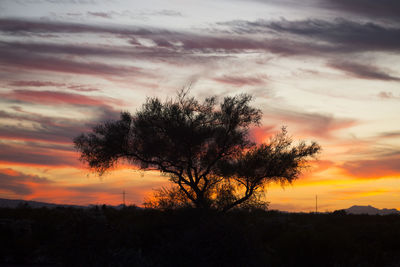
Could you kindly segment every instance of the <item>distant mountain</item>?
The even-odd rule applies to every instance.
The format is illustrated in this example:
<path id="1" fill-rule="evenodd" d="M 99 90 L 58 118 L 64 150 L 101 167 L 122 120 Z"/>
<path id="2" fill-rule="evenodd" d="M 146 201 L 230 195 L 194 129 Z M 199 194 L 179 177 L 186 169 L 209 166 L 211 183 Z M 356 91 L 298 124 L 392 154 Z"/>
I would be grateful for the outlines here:
<path id="1" fill-rule="evenodd" d="M 10 199 L 4 199 L 0 198 L 0 207 L 3 208 L 15 208 L 21 205 L 28 205 L 33 208 L 38 208 L 45 207 L 49 208 L 62 207 L 67 207 L 84 208 L 85 206 L 72 205 L 62 204 L 58 204 L 41 202 L 24 200 Z"/>
<path id="2" fill-rule="evenodd" d="M 344 210 L 347 214 L 359 214 L 378 215 L 383 215 L 396 214 L 400 214 L 400 211 L 396 210 L 398 209 L 380 209 L 370 206 L 371 205 L 365 206 L 358 206 L 354 205 L 354 206 Z"/>
<path id="3" fill-rule="evenodd" d="M 0 208 L 15 208 L 21 205 L 28 205 L 29 207 L 36 208 L 40 208 L 45 207 L 50 208 L 63 207 L 84 208 L 91 208 L 97 206 L 102 206 L 100 205 L 95 205 L 91 204 L 86 206 L 74 205 L 64 204 L 60 204 L 41 202 L 24 200 L 10 199 L 4 199 L 0 198 Z M 107 207 L 111 207 L 117 209 L 121 209 L 125 206 L 122 204 L 116 206 L 106 205 Z M 141 208 L 139 207 L 135 207 L 139 209 Z"/>

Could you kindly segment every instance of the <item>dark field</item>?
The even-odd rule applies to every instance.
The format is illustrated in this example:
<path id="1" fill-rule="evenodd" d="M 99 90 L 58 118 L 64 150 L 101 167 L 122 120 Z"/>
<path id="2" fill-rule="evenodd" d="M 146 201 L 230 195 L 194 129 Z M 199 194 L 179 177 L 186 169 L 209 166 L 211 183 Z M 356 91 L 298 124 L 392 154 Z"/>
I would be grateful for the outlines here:
<path id="1" fill-rule="evenodd" d="M 339 212 L 328 214 L 289 214 L 270 211 L 234 211 L 224 214 L 194 210 L 179 210 L 164 212 L 153 210 L 145 210 L 129 207 L 119 210 L 106 207 L 97 207 L 89 209 L 65 208 L 32 208 L 21 206 L 15 209 L 4 208 L 0 209 L 0 265 L 9 266 L 171 266 L 400 266 L 400 216 L 394 215 L 383 216 L 349 215 Z"/>

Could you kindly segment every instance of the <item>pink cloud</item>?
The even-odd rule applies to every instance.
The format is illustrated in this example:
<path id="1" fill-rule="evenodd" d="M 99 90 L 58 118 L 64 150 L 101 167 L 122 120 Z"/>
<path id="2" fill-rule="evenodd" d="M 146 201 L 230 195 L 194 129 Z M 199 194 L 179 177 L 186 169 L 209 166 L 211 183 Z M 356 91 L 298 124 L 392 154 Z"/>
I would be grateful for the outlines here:
<path id="1" fill-rule="evenodd" d="M 100 91 L 100 90 L 91 86 L 80 84 L 76 84 L 60 83 L 49 81 L 26 80 L 25 80 L 17 80 L 19 81 L 14 81 L 9 83 L 10 86 L 17 87 L 61 87 L 80 92 L 89 92 Z"/>
<path id="2" fill-rule="evenodd" d="M 347 118 L 336 118 L 332 115 L 328 114 L 314 113 L 295 111 L 279 109 L 273 109 L 268 112 L 270 117 L 281 120 L 286 123 L 293 123 L 300 127 L 302 133 L 309 135 L 328 139 L 332 138 L 334 133 L 337 131 L 355 126 L 357 125 L 357 121 L 353 119 Z"/>
<path id="3" fill-rule="evenodd" d="M 1 94 L 4 98 L 17 100 L 26 102 L 42 104 L 51 105 L 63 104 L 74 105 L 99 106 L 106 106 L 110 103 L 122 105 L 121 101 L 109 98 L 105 99 L 98 97 L 87 96 L 80 94 L 62 92 L 50 91 L 19 90 L 15 90 L 8 94 Z"/>
<path id="4" fill-rule="evenodd" d="M 349 161 L 340 166 L 346 173 L 354 177 L 359 178 L 381 178 L 387 176 L 393 176 L 400 177 L 400 155 L 395 155 L 390 157 L 366 160 L 359 160 Z"/>
<path id="5" fill-rule="evenodd" d="M 52 167 L 71 166 L 76 167 L 81 166 L 79 160 L 79 156 L 76 152 L 55 150 L 50 148 L 46 148 L 32 147 L 28 145 L 8 144 L 0 144 L 0 162 L 11 165 L 24 166 L 35 166 Z M 72 146 L 72 140 L 71 142 L 71 148 Z"/>
<path id="6" fill-rule="evenodd" d="M 25 174 L 14 170 L 10 168 L 5 169 L 0 169 L 0 192 L 3 194 L 10 194 L 10 193 L 24 196 L 33 193 L 32 186 L 49 184 L 52 182 L 46 178 L 33 175 Z"/>
<path id="7" fill-rule="evenodd" d="M 73 137 L 80 133 L 88 130 L 88 128 L 99 122 L 115 119 L 119 117 L 119 112 L 105 105 L 101 105 L 97 106 L 85 106 L 85 110 L 86 110 L 92 113 L 86 120 L 77 118 L 65 118 L 46 116 L 25 110 L 20 107 L 15 107 L 15 112 L 0 111 L 0 118 L 11 120 L 15 122 L 13 125 L 4 124 L 0 125 L 0 138 L 12 140 L 33 141 L 40 141 L 56 143 L 68 143 L 70 144 Z M 26 123 L 28 123 L 34 127 L 25 127 Z M 25 102 L 23 103 L 26 105 L 29 103 Z M 18 122 L 25 122 L 22 124 Z"/>
<path id="8" fill-rule="evenodd" d="M 83 92 L 90 92 L 101 91 L 98 89 L 90 86 L 88 87 L 89 86 L 80 85 L 69 85 L 67 88 L 74 91 Z"/>
<path id="9" fill-rule="evenodd" d="M 62 56 L 63 50 L 57 51 L 57 57 L 45 55 L 47 53 L 52 51 L 42 51 L 42 53 L 36 53 L 28 49 L 22 49 L 15 46 L 2 44 L 2 48 L 0 50 L 0 59 L 3 64 L 3 68 L 9 69 L 12 68 L 18 68 L 19 71 L 24 70 L 30 70 L 54 72 L 69 73 L 81 75 L 91 75 L 103 77 L 114 76 L 152 76 L 145 73 L 138 67 L 107 64 L 90 60 L 80 61 L 68 58 Z M 43 50 L 43 46 L 39 49 Z"/>
<path id="10" fill-rule="evenodd" d="M 55 86 L 59 87 L 60 86 L 65 86 L 65 84 L 63 83 L 59 83 L 48 81 L 15 81 L 10 83 L 9 84 L 9 85 L 19 87 L 42 87 Z"/>
<path id="11" fill-rule="evenodd" d="M 310 166 L 312 167 L 311 171 L 314 173 L 321 172 L 329 169 L 336 166 L 336 163 L 330 160 L 316 160 L 311 162 L 310 161 Z"/>
<path id="12" fill-rule="evenodd" d="M 261 127 L 255 127 L 251 129 L 250 130 L 250 137 L 257 143 L 263 143 L 268 142 L 268 139 L 278 132 L 277 131 L 275 126 L 274 126 L 265 126 Z"/>

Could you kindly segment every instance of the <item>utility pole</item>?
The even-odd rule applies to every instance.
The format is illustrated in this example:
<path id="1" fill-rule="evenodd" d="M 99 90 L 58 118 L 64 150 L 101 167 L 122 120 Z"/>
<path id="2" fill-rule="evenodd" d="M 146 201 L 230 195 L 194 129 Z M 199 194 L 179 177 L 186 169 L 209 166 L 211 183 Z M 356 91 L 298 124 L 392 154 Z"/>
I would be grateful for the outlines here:
<path id="1" fill-rule="evenodd" d="M 315 212 L 318 213 L 318 203 L 317 194 L 315 197 L 316 204 L 315 205 Z"/>
<path id="2" fill-rule="evenodd" d="M 123 196 L 123 206 L 127 206 L 125 204 L 125 196 L 126 194 L 124 189 L 122 194 Z"/>

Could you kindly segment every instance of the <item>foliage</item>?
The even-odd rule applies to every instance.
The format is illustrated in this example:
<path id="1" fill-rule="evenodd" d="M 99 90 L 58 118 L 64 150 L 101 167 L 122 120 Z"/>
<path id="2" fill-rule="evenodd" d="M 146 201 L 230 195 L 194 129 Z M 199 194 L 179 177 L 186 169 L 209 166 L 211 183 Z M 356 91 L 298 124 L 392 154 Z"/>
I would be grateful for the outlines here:
<path id="1" fill-rule="evenodd" d="M 173 185 L 169 187 L 164 187 L 155 190 L 152 197 L 147 198 L 143 204 L 145 208 L 153 208 L 165 211 L 169 210 L 192 207 L 190 202 L 184 193 L 180 190 L 178 186 Z M 218 207 L 224 207 L 236 200 L 235 193 L 235 188 L 226 184 L 220 184 L 216 191 L 217 193 L 213 200 L 213 208 L 218 209 Z M 268 202 L 264 200 L 264 191 L 259 191 L 261 192 L 256 192 L 246 201 L 238 205 L 234 208 L 247 210 L 249 211 L 257 209 L 263 210 L 267 210 L 268 206 Z"/>
<path id="2" fill-rule="evenodd" d="M 155 196 L 161 197 L 158 204 L 167 207 L 188 205 L 200 208 L 216 208 L 223 211 L 236 207 L 262 203 L 256 201 L 266 184 L 272 181 L 277 181 L 283 184 L 290 183 L 298 177 L 308 160 L 320 151 L 320 146 L 314 142 L 308 145 L 304 142 L 294 145 L 285 128 L 266 144 L 257 145 L 250 138 L 249 131 L 250 127 L 259 125 L 262 113 L 259 109 L 250 106 L 251 96 L 244 94 L 224 98 L 218 106 L 217 97 L 210 97 L 201 102 L 181 91 L 177 98 L 162 102 L 157 98 L 149 98 L 133 116 L 127 112 L 121 113 L 121 120 L 102 123 L 95 127 L 91 133 L 82 134 L 74 139 L 75 146 L 81 153 L 81 159 L 89 164 L 89 166 L 100 174 L 112 168 L 120 159 L 124 159 L 144 170 L 157 170 L 168 175 L 175 187 L 158 191 Z"/>
<path id="3" fill-rule="evenodd" d="M 159 189 L 156 189 L 152 197 L 146 199 L 144 203 L 143 203 L 145 208 L 154 208 L 162 210 L 169 210 L 183 208 L 191 207 L 191 204 L 188 199 L 184 193 L 179 187 L 175 186 L 169 187 L 163 187 Z"/>

